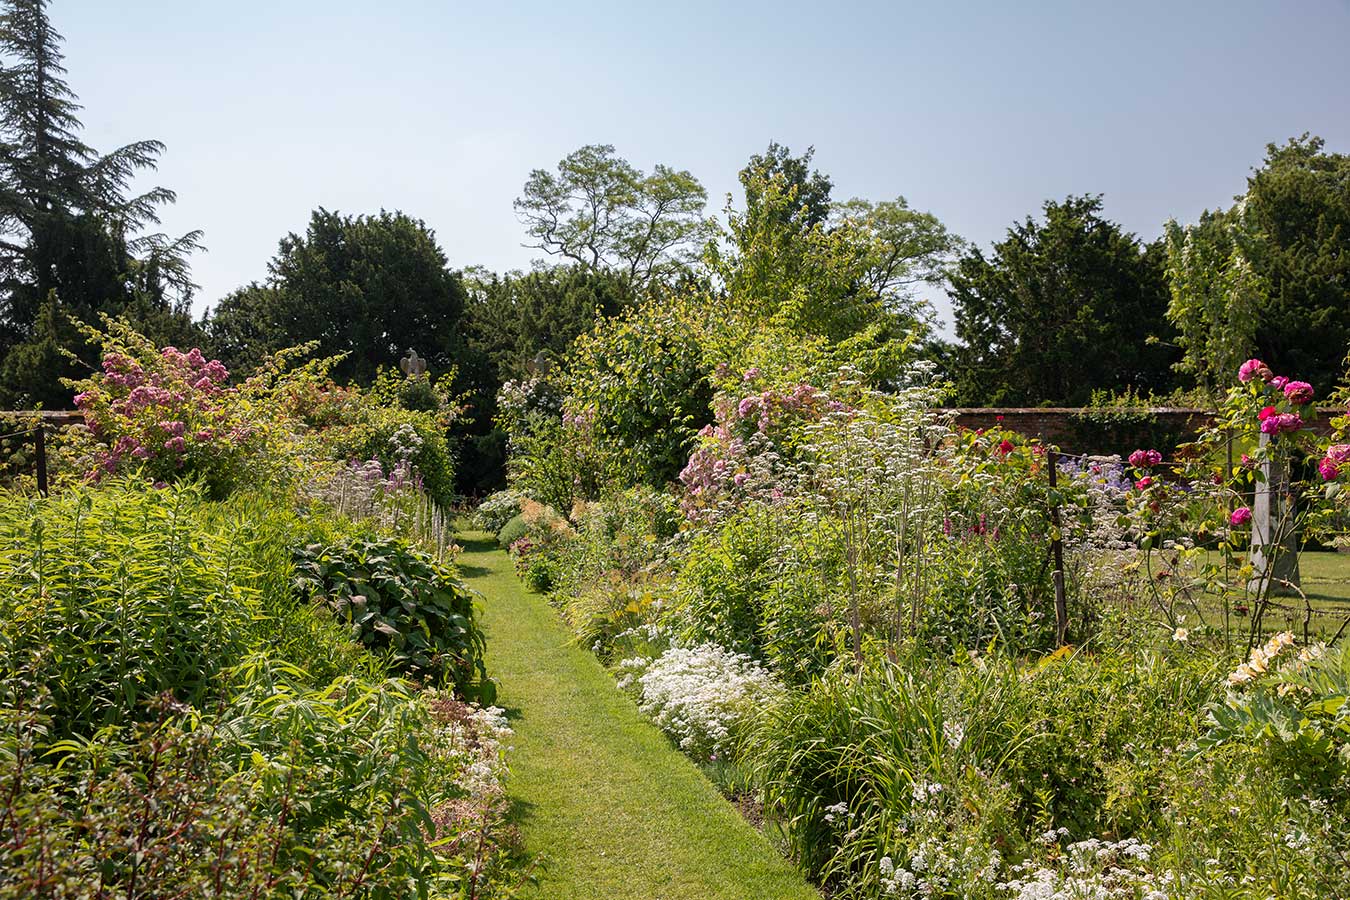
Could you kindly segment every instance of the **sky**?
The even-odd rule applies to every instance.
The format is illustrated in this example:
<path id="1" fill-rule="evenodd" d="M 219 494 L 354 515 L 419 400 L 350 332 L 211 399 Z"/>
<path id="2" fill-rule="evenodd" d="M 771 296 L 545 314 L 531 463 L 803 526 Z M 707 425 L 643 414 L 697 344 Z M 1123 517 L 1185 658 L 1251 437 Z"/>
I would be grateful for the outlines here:
<path id="1" fill-rule="evenodd" d="M 1350 150 L 1350 0 L 1111 2 L 670 3 L 281 0 L 51 0 L 51 22 L 65 37 L 69 84 L 81 98 L 85 141 L 103 152 L 137 139 L 156 138 L 168 145 L 153 181 L 179 193 L 162 218 L 166 233 L 202 229 L 207 250 L 193 259 L 199 312 L 239 285 L 263 278 L 281 236 L 302 229 L 316 206 L 354 214 L 400 209 L 433 227 L 453 267 L 527 268 L 535 256 L 511 207 L 531 169 L 549 167 L 582 144 L 607 143 L 641 170 L 660 162 L 692 172 L 709 190 L 711 212 L 722 210 L 745 161 L 774 139 L 797 152 L 815 146 L 815 165 L 834 180 L 836 198 L 905 199 L 983 247 L 1052 198 L 1103 193 L 1106 215 L 1147 240 L 1157 237 L 1168 217 L 1193 222 L 1203 209 L 1229 205 L 1270 144 L 1311 131 L 1340 153 Z"/>

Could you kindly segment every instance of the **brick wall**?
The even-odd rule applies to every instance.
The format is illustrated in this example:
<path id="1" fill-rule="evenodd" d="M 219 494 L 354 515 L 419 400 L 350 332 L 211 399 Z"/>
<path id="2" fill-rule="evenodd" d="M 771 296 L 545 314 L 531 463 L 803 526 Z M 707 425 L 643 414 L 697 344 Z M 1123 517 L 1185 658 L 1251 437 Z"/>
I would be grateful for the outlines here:
<path id="1" fill-rule="evenodd" d="M 1056 445 L 1069 452 L 1127 453 L 1147 440 L 1131 441 L 1128 427 L 1113 439 L 1097 438 L 1100 442 L 1119 446 L 1081 446 L 1094 441 L 1084 435 L 1085 414 L 1095 410 L 1080 408 L 1047 408 L 959 408 L 954 410 L 956 426 L 976 430 L 1000 426 L 1021 435 L 1037 438 L 1046 443 Z M 1180 436 L 1192 435 L 1212 422 L 1214 411 L 1189 408 L 1154 408 L 1138 411 L 1148 414 L 1152 422 L 1149 433 L 1170 432 Z M 1321 409 L 1313 427 L 1322 435 L 1330 432 L 1329 418 L 1342 412 L 1336 409 Z"/>

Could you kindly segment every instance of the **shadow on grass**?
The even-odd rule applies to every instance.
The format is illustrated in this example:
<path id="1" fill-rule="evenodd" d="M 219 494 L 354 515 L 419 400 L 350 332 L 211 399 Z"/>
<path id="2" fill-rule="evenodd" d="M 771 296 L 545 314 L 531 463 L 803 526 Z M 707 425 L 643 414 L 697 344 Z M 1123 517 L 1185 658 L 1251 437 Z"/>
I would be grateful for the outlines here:
<path id="1" fill-rule="evenodd" d="M 461 564 L 456 565 L 460 575 L 466 578 L 472 578 L 481 577 L 490 574 L 490 570 L 485 567 Z"/>
<path id="2" fill-rule="evenodd" d="M 494 551 L 499 549 L 495 539 L 489 537 L 475 538 L 467 538 L 461 535 L 457 538 L 457 542 L 466 552 L 484 553 Z M 479 571 L 487 572 L 483 569 Z M 468 567 L 460 567 L 463 569 Z"/>

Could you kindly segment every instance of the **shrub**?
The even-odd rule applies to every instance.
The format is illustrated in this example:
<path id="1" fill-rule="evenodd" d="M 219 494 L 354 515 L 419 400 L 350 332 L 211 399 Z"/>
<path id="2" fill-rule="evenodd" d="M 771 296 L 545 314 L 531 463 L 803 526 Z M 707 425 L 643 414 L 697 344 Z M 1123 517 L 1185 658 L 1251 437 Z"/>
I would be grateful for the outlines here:
<path id="1" fill-rule="evenodd" d="M 185 353 L 171 346 L 158 350 L 150 341 L 124 325 L 109 320 L 107 334 L 89 328 L 91 339 L 103 345 L 102 371 L 73 384 L 77 392 L 73 401 L 83 414 L 94 443 L 86 472 L 93 479 L 139 467 L 154 482 L 201 479 L 213 496 L 224 496 L 247 475 L 255 485 L 267 474 L 266 449 L 285 437 L 276 422 L 277 407 L 265 401 L 271 389 L 261 377 L 231 387 L 228 372 L 218 360 L 208 360 L 197 348 Z"/>
<path id="2" fill-rule="evenodd" d="M 514 517 L 519 514 L 522 495 L 514 490 L 503 490 L 490 495 L 479 504 L 473 515 L 473 523 L 476 528 L 495 535 Z"/>
<path id="3" fill-rule="evenodd" d="M 504 549 L 509 548 L 528 533 L 529 527 L 522 516 L 518 514 L 509 519 L 497 533 L 497 541 L 500 547 Z"/>
<path id="4" fill-rule="evenodd" d="M 472 596 L 450 571 L 396 539 L 354 539 L 331 545 L 311 544 L 295 551 L 295 585 L 302 596 L 325 603 L 351 629 L 352 637 L 371 649 L 385 651 L 394 668 L 414 676 L 453 685 L 461 696 L 493 698 L 492 684 L 487 680 L 483 657 L 485 642 L 474 618 Z"/>
<path id="5" fill-rule="evenodd" d="M 221 698 L 232 666 L 250 653 L 281 645 L 304 654 L 291 658 L 304 665 L 314 659 L 322 669 L 353 658 L 336 628 L 325 627 L 287 599 L 291 566 L 286 549 L 298 526 L 293 518 L 255 497 L 240 496 L 221 506 L 205 501 L 201 489 L 188 484 L 157 490 L 134 481 L 122 480 L 73 490 L 46 500 L 0 499 L 0 669 L 8 679 L 40 670 L 57 733 L 89 735 L 100 727 L 144 715 L 146 700 L 168 692 L 179 702 L 204 707 Z M 309 646 L 288 642 L 300 634 Z"/>
<path id="6" fill-rule="evenodd" d="M 558 563 L 548 555 L 531 555 L 525 563 L 521 576 L 528 590 L 538 593 L 544 594 L 549 592 L 557 579 L 558 575 Z"/>

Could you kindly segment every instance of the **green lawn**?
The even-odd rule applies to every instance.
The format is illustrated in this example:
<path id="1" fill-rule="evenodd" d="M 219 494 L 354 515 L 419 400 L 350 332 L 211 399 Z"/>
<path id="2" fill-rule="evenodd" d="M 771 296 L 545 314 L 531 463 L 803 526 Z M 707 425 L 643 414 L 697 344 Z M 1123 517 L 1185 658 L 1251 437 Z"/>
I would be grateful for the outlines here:
<path id="1" fill-rule="evenodd" d="M 507 708 L 515 732 L 508 785 L 527 851 L 541 859 L 540 884 L 525 896 L 561 900 L 819 900 L 819 896 L 778 852 L 728 804 L 703 774 L 645 719 L 590 652 L 575 645 L 553 609 L 540 597 L 526 592 L 513 573 L 510 560 L 485 533 L 463 533 L 460 569 L 470 585 L 482 593 L 490 672 L 500 685 L 499 704 Z"/>

